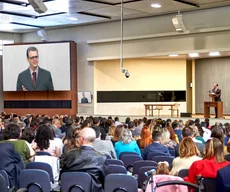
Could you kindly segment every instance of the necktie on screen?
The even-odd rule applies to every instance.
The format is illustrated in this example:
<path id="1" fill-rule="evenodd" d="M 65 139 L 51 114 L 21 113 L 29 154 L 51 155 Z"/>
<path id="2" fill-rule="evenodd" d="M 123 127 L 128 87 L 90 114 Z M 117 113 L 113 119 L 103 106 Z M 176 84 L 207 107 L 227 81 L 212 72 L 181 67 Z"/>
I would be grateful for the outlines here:
<path id="1" fill-rule="evenodd" d="M 33 72 L 32 75 L 32 80 L 35 88 L 36 86 L 36 72 Z"/>

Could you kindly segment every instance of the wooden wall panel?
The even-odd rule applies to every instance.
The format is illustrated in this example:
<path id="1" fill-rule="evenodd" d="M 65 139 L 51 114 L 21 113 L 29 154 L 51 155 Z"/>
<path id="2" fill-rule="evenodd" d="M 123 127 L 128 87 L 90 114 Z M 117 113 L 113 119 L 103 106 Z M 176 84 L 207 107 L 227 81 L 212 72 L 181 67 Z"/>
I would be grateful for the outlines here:
<path id="1" fill-rule="evenodd" d="M 71 100 L 72 104 L 71 108 L 66 109 L 66 108 L 39 109 L 29 108 L 8 108 L 3 110 L 7 113 L 17 113 L 18 115 L 33 114 L 47 114 L 51 116 L 55 114 L 68 114 L 74 117 L 77 113 L 77 59 L 77 46 L 75 42 L 71 41 L 69 43 L 68 41 L 70 48 L 70 64 L 71 90 L 69 91 L 49 91 L 41 92 L 43 91 L 35 92 L 4 92 L 4 101 L 31 100 Z M 48 42 L 51 43 L 66 43 L 64 42 Z M 39 43 L 25 43 L 28 44 L 41 44 Z M 23 44 L 16 44 L 19 45 L 25 45 Z"/>

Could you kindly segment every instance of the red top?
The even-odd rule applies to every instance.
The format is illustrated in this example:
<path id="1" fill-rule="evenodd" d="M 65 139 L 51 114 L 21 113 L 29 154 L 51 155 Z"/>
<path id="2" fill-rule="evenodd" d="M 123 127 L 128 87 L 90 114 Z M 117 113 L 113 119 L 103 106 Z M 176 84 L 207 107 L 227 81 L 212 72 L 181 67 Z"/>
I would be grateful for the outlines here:
<path id="1" fill-rule="evenodd" d="M 187 178 L 184 178 L 184 180 L 195 184 L 196 182 L 196 178 L 199 174 L 200 175 L 204 178 L 216 178 L 217 172 L 220 169 L 229 164 L 230 164 L 230 162 L 226 161 L 222 163 L 219 163 L 215 162 L 215 158 L 213 158 L 209 160 L 207 159 L 199 160 L 194 162 L 191 166 L 189 170 L 189 173 Z"/>

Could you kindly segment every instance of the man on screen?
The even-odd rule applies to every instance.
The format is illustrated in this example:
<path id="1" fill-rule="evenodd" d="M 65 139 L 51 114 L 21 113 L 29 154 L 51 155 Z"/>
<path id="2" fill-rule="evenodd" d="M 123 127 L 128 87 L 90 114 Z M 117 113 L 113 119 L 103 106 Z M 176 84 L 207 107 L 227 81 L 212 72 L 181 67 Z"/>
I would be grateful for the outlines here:
<path id="1" fill-rule="evenodd" d="M 16 86 L 17 91 L 53 91 L 54 89 L 51 74 L 50 72 L 46 70 L 39 67 L 38 64 L 38 57 L 39 59 L 38 51 L 36 47 L 29 47 L 26 52 L 27 60 L 29 64 L 29 68 L 22 72 L 18 75 L 17 84 L 17 88 Z"/>
<path id="2" fill-rule="evenodd" d="M 218 84 L 216 83 L 214 83 L 214 86 L 212 90 L 212 93 L 216 94 L 215 101 L 221 101 L 221 89 L 218 88 Z M 217 107 L 215 107 L 215 118 L 217 118 Z"/>
<path id="3" fill-rule="evenodd" d="M 88 99 L 85 97 L 85 93 L 83 91 L 82 95 L 83 97 L 81 99 L 81 103 L 88 103 Z"/>

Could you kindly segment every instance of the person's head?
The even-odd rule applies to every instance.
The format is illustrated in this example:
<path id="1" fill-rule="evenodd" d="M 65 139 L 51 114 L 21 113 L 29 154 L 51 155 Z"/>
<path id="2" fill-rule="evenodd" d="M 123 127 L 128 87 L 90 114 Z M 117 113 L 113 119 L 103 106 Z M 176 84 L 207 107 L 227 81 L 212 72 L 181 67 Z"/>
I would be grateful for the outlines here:
<path id="1" fill-rule="evenodd" d="M 131 120 L 128 116 L 125 121 L 125 124 L 129 124 L 129 123 Z"/>
<path id="2" fill-rule="evenodd" d="M 162 162 L 159 162 L 157 166 L 156 175 L 169 175 L 169 171 L 170 173 L 169 168 L 169 163 L 166 161 Z"/>
<path id="3" fill-rule="evenodd" d="M 201 125 L 199 123 L 197 126 L 199 133 L 200 136 L 203 137 L 204 131 Z"/>
<path id="4" fill-rule="evenodd" d="M 119 121 L 119 117 L 115 117 L 114 119 L 115 121 Z"/>
<path id="5" fill-rule="evenodd" d="M 183 127 L 182 134 L 183 139 L 184 138 L 188 137 L 193 138 L 194 137 L 194 133 L 193 129 L 189 127 L 185 127 L 184 129 Z"/>
<path id="6" fill-rule="evenodd" d="M 194 156 L 200 156 L 200 153 L 197 147 L 193 141 L 190 137 L 185 137 L 181 142 L 179 148 L 179 156 L 182 158 Z"/>
<path id="7" fill-rule="evenodd" d="M 143 119 L 139 119 L 138 121 L 138 125 L 142 127 L 144 126 L 144 123 Z"/>
<path id="8" fill-rule="evenodd" d="M 90 127 L 90 123 L 89 120 L 84 120 L 82 124 L 81 125 L 82 130 L 84 128 Z"/>
<path id="9" fill-rule="evenodd" d="M 184 124 L 183 120 L 179 120 L 178 125 L 180 129 L 183 129 L 184 128 Z"/>
<path id="10" fill-rule="evenodd" d="M 38 60 L 39 56 L 38 54 L 38 50 L 37 48 L 32 46 L 33 47 L 29 47 L 26 52 L 27 60 L 29 64 L 31 69 L 34 70 L 36 70 L 38 66 Z"/>
<path id="11" fill-rule="evenodd" d="M 96 138 L 100 138 L 101 136 L 101 134 L 100 127 L 96 126 L 93 126 L 92 129 L 94 130 L 96 134 Z"/>
<path id="12" fill-rule="evenodd" d="M 99 126 L 100 122 L 100 119 L 98 117 L 94 117 L 93 120 L 93 125 L 95 125 Z"/>
<path id="13" fill-rule="evenodd" d="M 85 97 L 85 93 L 83 92 L 82 91 L 82 96 Z"/>
<path id="14" fill-rule="evenodd" d="M 105 122 L 105 126 L 108 127 L 112 126 L 113 122 L 111 119 L 107 119 Z"/>
<path id="15" fill-rule="evenodd" d="M 218 84 L 216 83 L 215 82 L 213 86 L 215 90 L 217 87 L 218 89 Z"/>
<path id="16" fill-rule="evenodd" d="M 85 145 L 84 144 L 88 145 L 92 145 L 94 141 L 96 138 L 96 131 L 95 133 L 94 129 L 90 128 L 85 128 L 81 130 L 80 133 L 80 137 L 81 145 Z"/>
<path id="17" fill-rule="evenodd" d="M 58 128 L 60 128 L 61 124 L 60 120 L 58 118 L 54 118 L 52 121 L 52 125 L 53 125 Z"/>
<path id="18" fill-rule="evenodd" d="M 152 133 L 152 137 L 153 141 L 160 141 L 161 139 L 161 132 L 159 131 L 153 131 Z"/>
<path id="19" fill-rule="evenodd" d="M 150 129 L 146 126 L 145 125 L 142 129 L 141 134 L 140 144 L 140 148 L 143 148 L 147 146 L 148 145 L 152 144 L 152 135 Z"/>
<path id="20" fill-rule="evenodd" d="M 20 128 L 17 124 L 11 123 L 7 125 L 3 132 L 3 136 L 4 140 L 13 139 L 19 139 L 21 132 Z"/>
<path id="21" fill-rule="evenodd" d="M 195 124 L 198 125 L 196 124 L 200 124 L 200 119 L 198 118 L 195 119 Z"/>
<path id="22" fill-rule="evenodd" d="M 26 128 L 22 134 L 21 138 L 19 139 L 27 141 L 28 143 L 32 143 L 32 142 L 35 138 L 35 133 L 33 128 Z"/>
<path id="23" fill-rule="evenodd" d="M 131 120 L 128 124 L 128 128 L 132 130 L 135 129 L 135 123 L 132 121 Z"/>
<path id="24" fill-rule="evenodd" d="M 212 130 L 211 137 L 218 138 L 223 144 L 224 140 L 224 133 L 221 127 L 217 126 L 215 126 Z"/>
<path id="25" fill-rule="evenodd" d="M 161 137 L 161 144 L 167 144 L 170 140 L 170 133 L 167 128 L 163 128 L 162 130 Z"/>
<path id="26" fill-rule="evenodd" d="M 50 141 L 49 141 L 51 138 L 52 133 L 51 132 L 50 127 L 47 125 L 43 124 L 43 125 L 38 126 L 36 130 L 35 141 L 36 142 L 39 149 L 41 150 L 48 149 L 50 145 Z"/>
<path id="27" fill-rule="evenodd" d="M 178 121 L 174 121 L 172 124 L 172 128 L 174 129 L 179 128 L 179 126 Z"/>
<path id="28" fill-rule="evenodd" d="M 72 129 L 68 132 L 67 133 L 66 140 L 67 138 L 66 143 L 66 148 L 67 152 L 73 149 L 80 148 L 80 142 L 79 140 L 80 136 L 79 132 L 80 134 L 80 130 L 79 128 L 76 128 Z"/>
<path id="29" fill-rule="evenodd" d="M 110 126 L 108 132 L 109 137 L 110 136 L 114 136 L 115 131 L 116 127 L 114 126 Z"/>
<path id="30" fill-rule="evenodd" d="M 131 131 L 128 129 L 123 129 L 121 136 L 122 143 L 125 144 L 129 143 L 133 140 Z"/>
<path id="31" fill-rule="evenodd" d="M 211 138 L 213 139 L 210 139 L 206 142 L 204 150 L 204 159 L 210 159 L 215 158 L 215 162 L 221 163 L 225 161 L 224 156 L 224 147 L 222 143 L 219 139 L 215 138 Z"/>
<path id="32" fill-rule="evenodd" d="M 121 134 L 124 128 L 124 126 L 122 125 L 118 125 L 115 130 L 113 139 L 111 140 L 115 141 L 119 141 L 121 138 Z"/>

